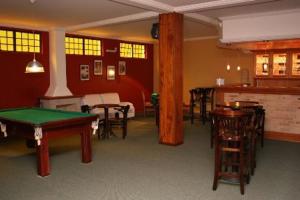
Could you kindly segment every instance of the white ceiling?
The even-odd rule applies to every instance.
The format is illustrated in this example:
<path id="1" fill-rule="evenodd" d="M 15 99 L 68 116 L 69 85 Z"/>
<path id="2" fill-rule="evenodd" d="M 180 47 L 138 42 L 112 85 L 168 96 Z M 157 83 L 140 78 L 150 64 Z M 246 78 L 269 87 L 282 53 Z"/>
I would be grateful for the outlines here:
<path id="1" fill-rule="evenodd" d="M 69 32 L 112 38 L 117 38 L 127 40 L 152 41 L 150 34 L 150 30 L 153 23 L 158 22 L 158 15 L 159 13 L 176 11 L 185 14 L 184 29 L 184 33 L 185 39 L 189 39 L 203 37 L 219 37 L 218 22 L 220 17 L 261 12 L 278 11 L 300 8 L 300 0 L 154 0 L 55 0 L 38 0 L 32 5 L 29 0 L 0 0 L 0 26 L 10 26 L 24 28 L 31 28 L 35 27 L 42 30 L 48 30 L 52 28 L 65 28 Z"/>

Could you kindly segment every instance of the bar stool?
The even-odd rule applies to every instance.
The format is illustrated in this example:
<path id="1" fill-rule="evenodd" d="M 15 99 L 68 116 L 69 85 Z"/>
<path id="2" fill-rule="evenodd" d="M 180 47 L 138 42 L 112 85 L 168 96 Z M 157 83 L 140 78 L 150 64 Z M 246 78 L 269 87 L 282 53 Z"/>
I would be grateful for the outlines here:
<path id="1" fill-rule="evenodd" d="M 248 134 L 249 129 L 248 128 L 251 122 L 252 113 L 247 112 L 239 110 L 232 110 L 216 109 L 211 113 L 213 116 L 215 121 L 214 125 L 215 137 L 215 166 L 213 186 L 213 190 L 216 190 L 220 179 L 231 183 L 233 179 L 238 182 L 240 186 L 240 190 L 241 194 L 244 194 L 244 186 L 245 182 L 249 184 L 250 178 L 250 138 L 249 138 L 251 134 Z"/>

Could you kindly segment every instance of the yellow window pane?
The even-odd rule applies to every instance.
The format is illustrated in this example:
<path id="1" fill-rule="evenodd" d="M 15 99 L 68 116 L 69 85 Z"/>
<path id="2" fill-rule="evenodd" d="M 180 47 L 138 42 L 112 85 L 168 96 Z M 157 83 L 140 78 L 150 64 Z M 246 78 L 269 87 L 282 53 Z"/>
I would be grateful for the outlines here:
<path id="1" fill-rule="evenodd" d="M 7 45 L 5 44 L 1 44 L 1 50 L 2 50 L 6 51 L 7 49 Z"/>
<path id="2" fill-rule="evenodd" d="M 79 43 L 83 43 L 83 39 L 81 37 L 79 40 Z"/>
<path id="3" fill-rule="evenodd" d="M 78 44 L 76 42 L 74 45 L 75 50 L 76 49 L 78 49 Z"/>
<path id="4" fill-rule="evenodd" d="M 40 41 L 35 41 L 34 45 L 36 46 L 40 46 Z"/>
<path id="5" fill-rule="evenodd" d="M 78 50 L 76 48 L 74 51 L 75 54 L 78 54 Z"/>
<path id="6" fill-rule="evenodd" d="M 20 32 L 16 32 L 16 38 L 21 38 L 21 33 Z"/>
<path id="7" fill-rule="evenodd" d="M 7 31 L 7 37 L 8 37 L 12 38 L 13 36 L 13 31 Z"/>
<path id="8" fill-rule="evenodd" d="M 69 49 L 66 49 L 65 52 L 67 54 L 69 54 Z"/>
<path id="9" fill-rule="evenodd" d="M 16 39 L 16 43 L 17 45 L 21 45 L 21 39 Z"/>
<path id="10" fill-rule="evenodd" d="M 22 51 L 27 52 L 28 52 L 28 46 L 22 46 Z"/>
<path id="11" fill-rule="evenodd" d="M 7 43 L 7 39 L 5 38 L 1 38 L 0 41 L 1 44 L 6 44 Z"/>
<path id="12" fill-rule="evenodd" d="M 8 44 L 13 44 L 13 38 L 8 38 L 7 41 Z"/>
<path id="13" fill-rule="evenodd" d="M 69 48 L 69 43 L 66 43 L 65 46 L 65 48 Z"/>
<path id="14" fill-rule="evenodd" d="M 65 37 L 65 42 L 69 42 L 69 38 L 67 37 Z"/>
<path id="15" fill-rule="evenodd" d="M 70 43 L 70 49 L 73 49 L 74 48 L 74 44 L 72 43 Z"/>
<path id="16" fill-rule="evenodd" d="M 78 38 L 74 38 L 74 43 L 78 43 Z"/>
<path id="17" fill-rule="evenodd" d="M 34 47 L 29 47 L 29 52 L 34 52 L 35 48 L 34 50 Z"/>
<path id="18" fill-rule="evenodd" d="M 17 45 L 16 48 L 17 53 L 18 52 L 22 51 L 22 50 L 21 46 Z"/>
<path id="19" fill-rule="evenodd" d="M 39 34 L 35 34 L 35 38 L 36 40 L 40 40 L 40 35 Z"/>
<path id="20" fill-rule="evenodd" d="M 70 54 L 74 54 L 74 49 L 70 49 Z"/>
<path id="21" fill-rule="evenodd" d="M 4 30 L 0 30 L 0 37 L 6 37 L 6 31 Z"/>
<path id="22" fill-rule="evenodd" d="M 34 41 L 33 40 L 29 40 L 29 44 L 28 42 L 29 46 L 34 46 Z"/>
<path id="23" fill-rule="evenodd" d="M 22 38 L 26 39 L 25 38 L 27 39 L 28 37 L 28 33 L 22 33 Z"/>
<path id="24" fill-rule="evenodd" d="M 29 35 L 28 33 L 28 38 L 32 40 L 33 38 L 34 40 L 34 36 L 31 32 Z"/>
<path id="25" fill-rule="evenodd" d="M 79 50 L 79 54 L 82 55 L 83 55 L 83 50 Z"/>
<path id="26" fill-rule="evenodd" d="M 70 43 L 74 43 L 74 38 L 70 38 Z"/>
<path id="27" fill-rule="evenodd" d="M 28 40 L 22 40 L 22 44 L 24 45 L 28 45 Z"/>
<path id="28" fill-rule="evenodd" d="M 40 51 L 40 47 L 34 47 L 35 51 L 35 52 L 39 53 Z"/>
<path id="29" fill-rule="evenodd" d="M 8 51 L 13 51 L 13 45 L 8 45 Z"/>

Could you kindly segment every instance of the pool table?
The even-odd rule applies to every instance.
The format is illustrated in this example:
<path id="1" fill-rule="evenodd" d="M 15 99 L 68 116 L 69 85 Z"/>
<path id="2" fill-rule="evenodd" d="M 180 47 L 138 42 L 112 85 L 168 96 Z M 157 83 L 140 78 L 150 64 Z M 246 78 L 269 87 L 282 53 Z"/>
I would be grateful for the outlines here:
<path id="1" fill-rule="evenodd" d="M 1 132 L 6 136 L 14 133 L 18 136 L 21 136 L 27 139 L 36 141 L 37 166 L 39 175 L 43 177 L 50 174 L 50 167 L 49 154 L 48 139 L 57 138 L 76 134 L 80 134 L 81 138 L 81 145 L 82 163 L 90 163 L 92 159 L 91 152 L 91 138 L 92 128 L 94 133 L 98 127 L 98 115 L 76 112 L 64 111 L 51 109 L 39 108 L 16 108 L 14 109 L 10 109 L 0 110 L 0 120 Z"/>

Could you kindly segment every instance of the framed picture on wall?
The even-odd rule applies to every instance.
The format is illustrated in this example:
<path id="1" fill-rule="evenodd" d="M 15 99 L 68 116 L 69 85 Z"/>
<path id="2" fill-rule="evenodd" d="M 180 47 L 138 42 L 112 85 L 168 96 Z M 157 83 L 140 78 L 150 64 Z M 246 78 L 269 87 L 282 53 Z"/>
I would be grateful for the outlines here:
<path id="1" fill-rule="evenodd" d="M 94 75 L 102 75 L 102 60 L 94 60 Z"/>
<path id="2" fill-rule="evenodd" d="M 124 61 L 119 61 L 118 68 L 119 71 L 118 72 L 119 75 L 126 75 L 126 62 Z"/>
<path id="3" fill-rule="evenodd" d="M 80 80 L 89 80 L 89 65 L 80 65 Z"/>

